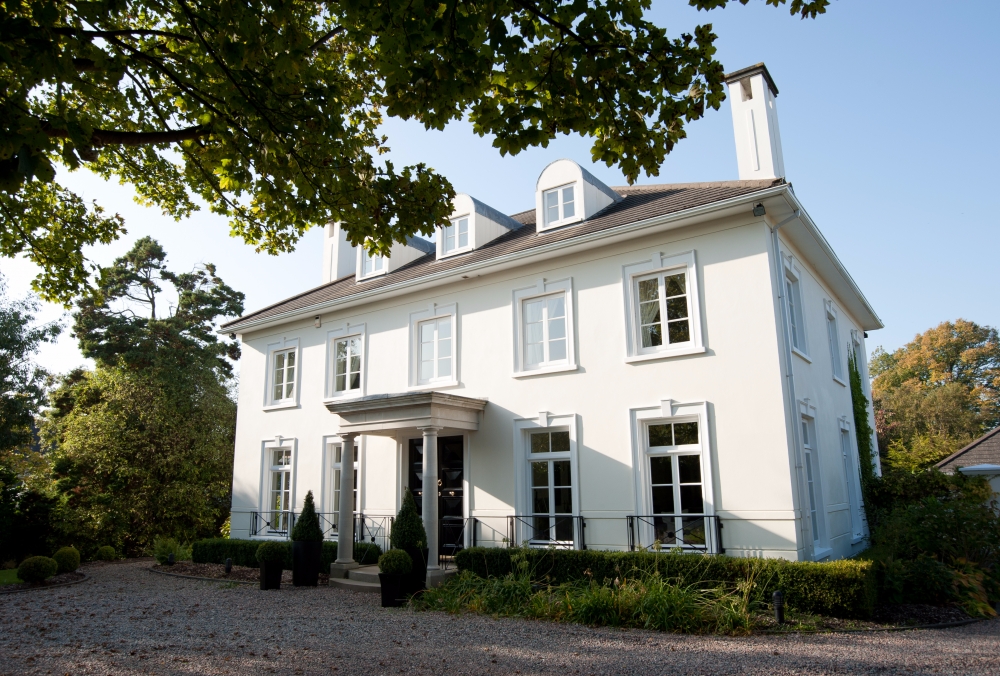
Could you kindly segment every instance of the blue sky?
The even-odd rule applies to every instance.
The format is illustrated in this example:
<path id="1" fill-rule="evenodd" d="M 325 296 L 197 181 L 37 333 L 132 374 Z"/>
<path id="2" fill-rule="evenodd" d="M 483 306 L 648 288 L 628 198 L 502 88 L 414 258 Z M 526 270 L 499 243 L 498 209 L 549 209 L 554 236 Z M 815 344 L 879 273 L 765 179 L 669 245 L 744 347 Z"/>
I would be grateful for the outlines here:
<path id="1" fill-rule="evenodd" d="M 869 345 L 894 349 L 940 321 L 959 318 L 1000 326 L 996 256 L 1000 248 L 1000 223 L 990 204 L 1000 183 L 1000 86 L 993 75 L 1000 71 L 1000 42 L 994 35 L 1000 23 L 1000 3 L 835 0 L 827 14 L 813 21 L 794 18 L 757 0 L 750 4 L 700 14 L 680 2 L 655 2 L 651 18 L 675 36 L 700 23 L 712 23 L 718 36 L 718 56 L 728 72 L 764 60 L 780 91 L 778 106 L 787 178 L 887 327 L 870 335 Z M 186 270 L 202 262 L 215 262 L 222 278 L 245 293 L 247 310 L 266 305 L 320 283 L 322 231 L 309 231 L 294 253 L 275 257 L 259 255 L 241 241 L 229 238 L 226 222 L 203 211 L 181 223 L 133 203 L 129 189 L 78 171 L 64 179 L 67 184 L 126 218 L 129 234 L 116 244 L 87 251 L 91 260 L 106 264 L 127 250 L 138 237 L 152 235 L 166 247 L 173 270 Z M 612 186 L 625 183 L 617 169 L 589 164 L 590 141 L 570 136 L 514 157 L 501 157 L 488 139 L 475 136 L 468 124 L 456 123 L 443 132 L 428 132 L 411 123 L 390 119 L 385 126 L 396 165 L 424 162 L 450 178 L 459 192 L 466 192 L 508 213 L 532 207 L 535 180 L 546 163 L 561 157 L 575 159 Z M 639 183 L 737 179 L 737 170 L 729 103 L 688 127 L 688 136 L 667 159 L 658 177 L 643 177 Z M 44 347 L 38 361 L 55 372 L 85 363 L 67 331 L 58 343 Z M 35 270 L 24 260 L 0 259 L 12 296 L 26 294 Z M 46 306 L 41 317 L 49 321 L 63 315 L 60 307 Z"/>

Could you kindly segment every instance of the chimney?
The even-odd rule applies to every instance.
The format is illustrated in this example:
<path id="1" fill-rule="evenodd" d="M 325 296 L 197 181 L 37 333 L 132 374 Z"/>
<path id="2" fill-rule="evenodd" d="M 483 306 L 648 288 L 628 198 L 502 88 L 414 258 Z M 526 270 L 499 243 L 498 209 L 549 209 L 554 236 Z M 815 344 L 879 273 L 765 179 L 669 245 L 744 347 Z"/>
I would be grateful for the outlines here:
<path id="1" fill-rule="evenodd" d="M 727 74 L 724 79 L 729 87 L 729 99 L 731 103 L 740 180 L 784 178 L 785 174 L 783 163 L 776 105 L 778 90 L 765 65 L 759 64 Z"/>
<path id="2" fill-rule="evenodd" d="M 325 225 L 324 232 L 323 283 L 327 283 L 348 276 L 353 276 L 356 271 L 356 264 L 357 256 L 355 247 L 348 242 L 346 235 L 341 229 L 338 222 Z"/>

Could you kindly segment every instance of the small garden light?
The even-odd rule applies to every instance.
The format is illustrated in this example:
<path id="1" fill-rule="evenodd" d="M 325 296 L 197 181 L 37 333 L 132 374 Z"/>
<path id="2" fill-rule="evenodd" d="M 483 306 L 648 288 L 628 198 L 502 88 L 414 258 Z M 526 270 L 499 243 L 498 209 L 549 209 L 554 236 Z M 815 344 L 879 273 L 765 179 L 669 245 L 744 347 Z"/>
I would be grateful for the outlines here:
<path id="1" fill-rule="evenodd" d="M 774 592 L 772 598 L 775 619 L 778 625 L 784 624 L 784 596 L 782 591 L 779 590 Z"/>
<path id="2" fill-rule="evenodd" d="M 230 558 L 226 558 L 225 563 L 225 574 L 228 575 L 231 573 L 232 569 L 232 559 Z"/>
<path id="3" fill-rule="evenodd" d="M 170 566 L 174 565 L 175 561 L 175 557 L 174 553 L 169 553 L 167 559 L 167 565 Z"/>

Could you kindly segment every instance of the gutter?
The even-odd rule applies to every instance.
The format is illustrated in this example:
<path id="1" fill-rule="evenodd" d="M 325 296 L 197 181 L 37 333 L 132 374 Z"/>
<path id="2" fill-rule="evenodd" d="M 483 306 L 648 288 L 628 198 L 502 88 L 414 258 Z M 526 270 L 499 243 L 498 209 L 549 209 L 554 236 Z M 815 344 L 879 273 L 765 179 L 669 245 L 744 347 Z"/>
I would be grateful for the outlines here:
<path id="1" fill-rule="evenodd" d="M 517 266 L 528 259 L 543 260 L 554 255 L 568 255 L 620 240 L 630 239 L 637 233 L 644 231 L 651 233 L 683 226 L 687 220 L 715 212 L 727 210 L 745 203 L 756 202 L 790 192 L 788 183 L 756 192 L 703 206 L 587 234 L 568 242 L 564 240 L 470 264 L 466 266 L 432 274 L 419 280 L 407 280 L 376 288 L 341 299 L 332 300 L 260 319 L 242 322 L 238 320 L 222 325 L 215 331 L 220 334 L 243 333 L 298 319 L 303 319 L 335 309 L 343 309 L 366 303 L 375 298 L 381 299 L 422 290 L 454 281 L 475 272 L 497 272 Z"/>

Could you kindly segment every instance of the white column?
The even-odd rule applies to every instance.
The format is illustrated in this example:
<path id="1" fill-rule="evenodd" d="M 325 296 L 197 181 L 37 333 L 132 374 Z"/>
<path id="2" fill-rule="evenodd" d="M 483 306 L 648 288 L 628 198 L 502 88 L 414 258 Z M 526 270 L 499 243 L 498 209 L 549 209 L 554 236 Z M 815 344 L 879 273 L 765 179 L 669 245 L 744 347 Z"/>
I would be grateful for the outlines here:
<path id="1" fill-rule="evenodd" d="M 353 564 L 353 542 L 354 534 L 353 511 L 354 483 L 354 450 L 355 434 L 345 434 L 343 438 L 341 460 L 340 492 L 338 510 L 338 543 L 336 564 Z"/>
<path id="2" fill-rule="evenodd" d="M 438 537 L 439 533 L 438 520 L 438 469 L 437 438 L 439 427 L 425 427 L 421 429 L 423 435 L 422 514 L 427 537 L 428 557 L 428 571 L 438 570 Z"/>

